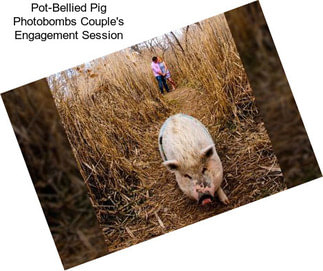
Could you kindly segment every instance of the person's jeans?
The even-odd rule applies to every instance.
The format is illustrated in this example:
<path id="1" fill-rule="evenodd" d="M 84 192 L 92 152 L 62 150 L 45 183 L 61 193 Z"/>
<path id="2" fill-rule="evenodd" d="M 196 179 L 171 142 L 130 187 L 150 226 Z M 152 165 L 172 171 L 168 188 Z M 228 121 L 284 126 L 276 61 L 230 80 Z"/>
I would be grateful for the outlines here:
<path id="1" fill-rule="evenodd" d="M 157 82 L 158 80 L 158 85 L 160 90 L 162 94 L 164 93 L 163 88 L 164 86 L 167 92 L 169 92 L 169 88 L 167 84 L 164 76 L 159 75 L 159 76 L 156 77 Z"/>

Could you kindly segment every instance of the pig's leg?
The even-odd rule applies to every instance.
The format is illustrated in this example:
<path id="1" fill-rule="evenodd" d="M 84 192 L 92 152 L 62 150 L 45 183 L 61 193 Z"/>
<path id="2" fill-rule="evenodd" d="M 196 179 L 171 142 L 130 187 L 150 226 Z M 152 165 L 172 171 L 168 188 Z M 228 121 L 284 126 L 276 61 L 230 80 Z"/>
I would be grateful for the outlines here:
<path id="1" fill-rule="evenodd" d="M 217 191 L 217 194 L 221 202 L 225 204 L 225 205 L 229 204 L 229 200 L 225 193 L 224 192 L 220 186 Z"/>

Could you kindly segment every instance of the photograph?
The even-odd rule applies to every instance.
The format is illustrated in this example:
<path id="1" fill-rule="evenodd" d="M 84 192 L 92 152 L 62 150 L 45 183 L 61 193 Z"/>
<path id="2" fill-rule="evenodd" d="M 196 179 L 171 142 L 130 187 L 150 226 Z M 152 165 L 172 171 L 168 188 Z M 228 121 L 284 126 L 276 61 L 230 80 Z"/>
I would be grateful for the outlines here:
<path id="1" fill-rule="evenodd" d="M 61 119 L 81 173 L 85 182 L 100 225 L 103 231 L 109 252 L 115 251 L 248 203 L 283 190 L 287 188 L 276 156 L 255 102 L 255 98 L 225 18 L 223 14 L 171 32 L 85 64 L 53 75 L 48 80 Z"/>
<path id="2" fill-rule="evenodd" d="M 23 86 L 1 94 L 18 142 L 64 268 L 69 268 L 192 224 L 277 193 L 322 176 L 259 3 L 255 2 L 180 28 Z"/>

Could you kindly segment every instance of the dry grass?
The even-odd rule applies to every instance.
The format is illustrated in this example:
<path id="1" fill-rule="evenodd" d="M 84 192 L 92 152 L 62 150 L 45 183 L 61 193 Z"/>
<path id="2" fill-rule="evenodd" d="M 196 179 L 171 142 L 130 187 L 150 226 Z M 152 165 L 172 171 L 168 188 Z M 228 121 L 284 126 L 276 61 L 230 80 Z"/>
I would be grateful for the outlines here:
<path id="1" fill-rule="evenodd" d="M 70 148 L 65 132 L 61 125 L 58 114 L 46 81 L 43 79 L 19 88 L 1 95 L 4 102 L 32 180 L 64 267 L 68 268 L 85 262 L 106 254 L 107 250 L 106 244 L 102 240 L 103 235 L 95 218 L 95 214 L 87 196 L 87 192 Z M 14 196 L 12 200 L 21 200 Z M 25 222 L 21 221 L 22 230 Z"/>
<path id="2" fill-rule="evenodd" d="M 261 114 L 264 120 L 276 154 L 279 160 L 284 176 L 285 182 L 288 188 L 295 186 L 322 176 L 312 148 L 292 93 L 284 71 L 258 1 L 256 1 L 250 4 L 228 12 L 225 15 L 228 20 L 229 25 L 236 43 L 250 82 L 257 100 L 257 104 L 261 110 Z"/>
<path id="3" fill-rule="evenodd" d="M 117 250 L 247 203 L 285 189 L 283 178 L 269 139 L 259 116 L 248 81 L 225 20 L 221 15 L 183 29 L 182 34 L 176 33 L 179 43 L 169 34 L 150 43 L 144 43 L 138 46 L 140 53 L 124 50 L 49 78 L 53 95 L 79 167 L 86 184 L 100 224 L 103 230 L 110 252 Z M 178 112 L 187 113 L 201 120 L 208 128 L 215 141 L 219 155 L 224 165 L 224 181 L 223 186 L 231 201 L 230 206 L 224 206 L 217 202 L 205 208 L 198 206 L 185 197 L 177 186 L 174 177 L 161 166 L 161 159 L 158 152 L 157 138 L 160 126 L 167 117 Z M 179 87 L 175 92 L 162 96 L 158 92 L 156 81 L 149 69 L 152 55 L 163 55 Z"/>

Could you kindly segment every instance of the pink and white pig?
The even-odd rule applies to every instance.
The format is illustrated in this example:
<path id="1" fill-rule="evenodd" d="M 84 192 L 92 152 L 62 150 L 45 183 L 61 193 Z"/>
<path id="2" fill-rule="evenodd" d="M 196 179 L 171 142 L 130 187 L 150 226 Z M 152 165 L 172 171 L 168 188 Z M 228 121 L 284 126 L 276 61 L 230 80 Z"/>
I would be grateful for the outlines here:
<path id="1" fill-rule="evenodd" d="M 221 184 L 223 180 L 223 170 L 221 161 L 217 154 L 213 140 L 205 126 L 198 120 L 190 116 L 183 114 L 177 114 L 168 118 L 161 127 L 158 140 L 160 153 L 163 160 L 163 164 L 167 169 L 175 174 L 177 183 L 182 191 L 189 197 L 195 200 L 200 204 L 204 205 L 212 202 L 216 193 L 223 204 L 229 204 L 228 198 L 222 189 Z"/>

